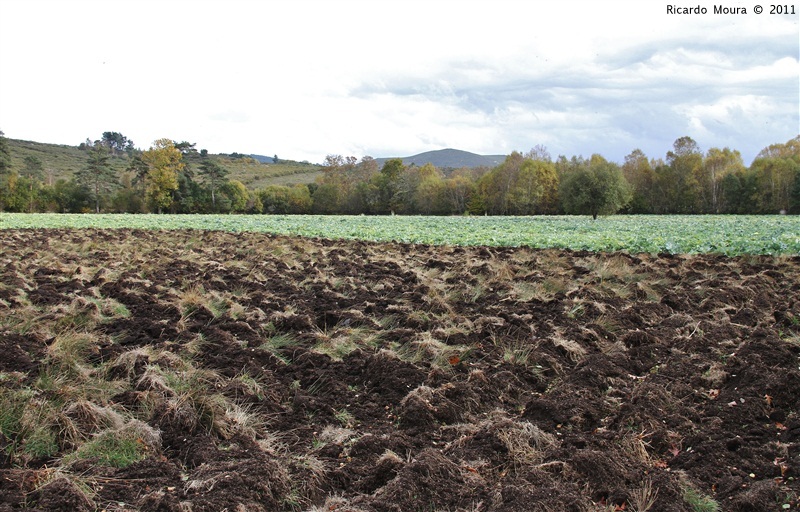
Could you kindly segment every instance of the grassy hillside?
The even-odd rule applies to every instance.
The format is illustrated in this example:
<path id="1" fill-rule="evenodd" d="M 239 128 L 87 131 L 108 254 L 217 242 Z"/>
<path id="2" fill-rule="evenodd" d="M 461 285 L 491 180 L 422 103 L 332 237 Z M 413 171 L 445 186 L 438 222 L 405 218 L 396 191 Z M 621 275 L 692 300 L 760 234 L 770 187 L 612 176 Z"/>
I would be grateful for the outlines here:
<path id="1" fill-rule="evenodd" d="M 312 183 L 320 173 L 320 165 L 290 161 L 281 161 L 277 163 L 261 163 L 252 158 L 233 158 L 227 155 L 210 155 L 210 158 L 229 170 L 229 178 L 239 180 L 252 190 L 275 184 Z M 44 171 L 43 181 L 51 184 L 61 178 L 69 179 L 76 172 L 86 165 L 87 153 L 76 146 L 61 145 L 11 139 L 7 139 L 13 169 L 20 170 L 24 167 L 24 159 L 29 156 L 34 156 L 42 160 Z M 110 159 L 110 165 L 121 174 L 127 168 L 130 158 L 126 155 L 121 155 Z M 186 159 L 187 164 L 196 170 L 200 164 L 200 158 L 195 156 Z"/>
<path id="2" fill-rule="evenodd" d="M 85 151 L 80 150 L 77 146 L 59 145 L 11 139 L 6 139 L 10 153 L 12 169 L 19 171 L 24 168 L 24 159 L 32 155 L 42 161 L 44 172 L 43 180 L 47 183 L 51 184 L 61 178 L 69 178 L 77 171 L 85 167 L 88 156 Z M 114 169 L 121 171 L 127 167 L 128 163 L 127 157 L 111 158 L 110 163 Z"/>
<path id="3" fill-rule="evenodd" d="M 245 184 L 249 189 L 259 189 L 269 185 L 291 185 L 297 183 L 313 183 L 317 177 L 321 173 L 319 165 L 292 161 L 280 161 L 276 163 L 261 163 L 256 159 L 247 157 L 243 158 L 233 158 L 226 155 L 212 155 L 211 158 L 230 171 L 229 178 L 238 180 Z M 189 160 L 190 165 L 196 168 L 201 161 L 196 157 Z"/>

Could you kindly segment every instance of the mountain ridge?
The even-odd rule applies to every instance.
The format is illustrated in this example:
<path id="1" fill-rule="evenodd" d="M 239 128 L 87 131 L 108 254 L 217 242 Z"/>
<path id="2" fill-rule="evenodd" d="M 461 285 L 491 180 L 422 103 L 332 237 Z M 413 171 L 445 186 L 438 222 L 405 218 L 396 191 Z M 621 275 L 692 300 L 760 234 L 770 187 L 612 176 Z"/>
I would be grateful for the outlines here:
<path id="1" fill-rule="evenodd" d="M 506 155 L 481 155 L 462 150 L 450 148 L 445 149 L 429 151 L 410 156 L 402 157 L 395 157 L 375 158 L 380 167 L 387 161 L 393 158 L 400 158 L 406 166 L 413 165 L 421 166 L 429 163 L 440 169 L 454 169 L 466 167 L 470 168 L 481 167 L 494 167 L 505 161 Z"/>

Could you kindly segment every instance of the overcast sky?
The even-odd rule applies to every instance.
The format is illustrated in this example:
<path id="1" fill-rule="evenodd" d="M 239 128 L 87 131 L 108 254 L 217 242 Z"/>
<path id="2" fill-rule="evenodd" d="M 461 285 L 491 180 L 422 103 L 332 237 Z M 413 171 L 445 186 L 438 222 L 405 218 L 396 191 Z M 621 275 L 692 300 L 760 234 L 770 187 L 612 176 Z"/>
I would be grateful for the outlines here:
<path id="1" fill-rule="evenodd" d="M 0 0 L 0 129 L 10 138 L 74 145 L 108 131 L 119 131 L 145 150 L 158 138 L 193 142 L 211 152 L 276 154 L 281 158 L 321 162 L 327 154 L 363 157 L 407 156 L 429 150 L 456 148 L 482 154 L 506 154 L 544 144 L 553 156 L 600 154 L 619 163 L 636 147 L 651 157 L 663 157 L 677 138 L 688 134 L 704 149 L 725 146 L 740 150 L 747 166 L 765 145 L 786 141 L 800 133 L 800 80 L 798 15 L 754 14 L 754 1 L 725 4 L 747 8 L 747 15 L 713 15 L 713 2 L 698 2 L 709 9 L 706 15 L 669 15 L 663 1 L 372 0 L 368 1 L 260 0 L 104 0 Z"/>

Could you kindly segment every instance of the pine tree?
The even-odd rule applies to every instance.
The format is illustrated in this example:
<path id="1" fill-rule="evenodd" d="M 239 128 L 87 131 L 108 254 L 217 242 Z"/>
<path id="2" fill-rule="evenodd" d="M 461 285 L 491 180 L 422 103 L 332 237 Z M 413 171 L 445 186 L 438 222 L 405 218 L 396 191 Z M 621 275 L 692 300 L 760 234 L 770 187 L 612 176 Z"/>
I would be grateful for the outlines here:
<path id="1" fill-rule="evenodd" d="M 90 151 L 86 167 L 76 173 L 76 179 L 81 186 L 88 190 L 93 197 L 95 202 L 95 209 L 96 213 L 100 213 L 100 207 L 102 194 L 109 193 L 118 182 L 117 177 L 115 173 L 108 164 L 109 158 L 109 151 L 108 147 L 102 144 L 95 144 Z"/>

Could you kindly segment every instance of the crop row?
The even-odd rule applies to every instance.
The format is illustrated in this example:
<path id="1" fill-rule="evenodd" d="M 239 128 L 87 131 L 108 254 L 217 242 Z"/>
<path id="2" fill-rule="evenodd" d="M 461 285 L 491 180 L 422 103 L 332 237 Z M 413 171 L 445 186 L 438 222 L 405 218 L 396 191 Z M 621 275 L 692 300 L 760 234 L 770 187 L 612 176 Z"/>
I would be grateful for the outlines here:
<path id="1" fill-rule="evenodd" d="M 258 232 L 323 238 L 448 245 L 527 246 L 537 248 L 556 248 L 597 251 L 624 251 L 632 253 L 718 253 L 727 255 L 756 254 L 800 254 L 800 218 L 792 216 L 619 216 L 603 218 L 595 221 L 585 217 L 561 216 L 507 217 L 359 216 L 270 215 L 168 215 L 20 214 L 0 213 L 0 229 L 80 228 L 189 229 L 217 230 L 237 232 Z"/>

